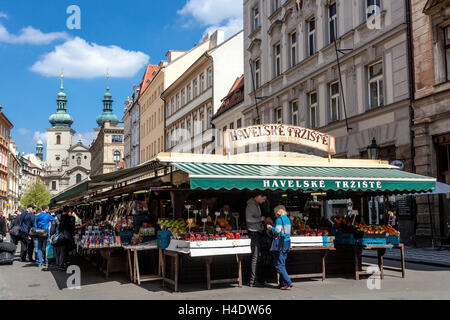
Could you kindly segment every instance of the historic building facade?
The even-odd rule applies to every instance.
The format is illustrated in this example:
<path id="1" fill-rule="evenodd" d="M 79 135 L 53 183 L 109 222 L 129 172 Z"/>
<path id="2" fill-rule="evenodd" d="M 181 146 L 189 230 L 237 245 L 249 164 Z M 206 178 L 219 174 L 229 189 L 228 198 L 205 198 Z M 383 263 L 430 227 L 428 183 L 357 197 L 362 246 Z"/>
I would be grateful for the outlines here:
<path id="1" fill-rule="evenodd" d="M 4 107 L 0 106 L 0 208 L 4 213 L 7 208 L 8 198 L 8 156 L 10 152 L 10 139 L 11 141 L 10 131 L 13 125 L 6 116 L 3 112 L 2 108 Z"/>
<path id="2" fill-rule="evenodd" d="M 73 119 L 67 112 L 67 96 L 64 90 L 62 80 L 61 87 L 57 97 L 57 112 L 49 117 L 49 121 L 52 127 L 47 129 L 47 148 L 46 157 L 42 179 L 52 194 L 55 195 L 87 178 L 90 173 L 90 164 L 91 156 L 88 147 L 84 146 L 81 140 L 75 143 L 74 138 L 75 132 L 71 127 L 73 123 Z M 39 149 L 36 154 L 40 154 Z"/>
<path id="3" fill-rule="evenodd" d="M 246 125 L 257 123 L 283 123 L 313 128 L 336 137 L 337 157 L 348 158 L 367 158 L 367 148 L 373 137 L 381 148 L 380 157 L 384 160 L 402 160 L 407 171 L 413 171 L 412 161 L 411 108 L 412 93 L 409 89 L 410 72 L 408 67 L 407 12 L 404 0 L 333 1 L 317 0 L 296 1 L 292 0 L 278 1 L 244 0 L 245 102 L 247 109 L 243 111 Z M 400 230 L 405 240 L 414 234 L 415 219 L 410 210 L 401 216 Z M 367 216 L 369 210 L 362 200 L 358 210 Z M 301 151 L 295 145 L 280 146 L 286 151 Z"/>
<path id="4" fill-rule="evenodd" d="M 95 139 L 88 150 L 92 156 L 90 164 L 91 170 L 91 176 L 112 172 L 124 168 L 123 158 L 124 150 L 124 144 L 123 140 L 124 132 L 124 127 L 122 123 L 120 123 L 112 108 L 113 101 L 108 85 L 103 101 L 103 113 L 97 117 L 97 121 L 98 127 L 94 129 L 96 134 Z"/>
<path id="5" fill-rule="evenodd" d="M 19 196 L 20 167 L 19 154 L 16 146 L 14 141 L 10 141 L 10 145 L 8 157 L 8 197 L 7 212 L 12 213 L 16 211 L 20 207 Z"/>
<path id="6" fill-rule="evenodd" d="M 165 90 L 161 96 L 166 103 L 165 122 L 166 150 L 173 152 L 215 153 L 215 139 L 216 133 L 212 125 L 212 117 L 218 110 L 221 105 L 221 99 L 226 96 L 230 87 L 237 78 L 242 75 L 244 70 L 242 58 L 243 46 L 243 31 L 239 32 L 224 42 L 224 33 L 221 29 L 207 36 L 204 41 L 209 43 L 210 48 L 203 54 L 175 81 Z"/>
<path id="7" fill-rule="evenodd" d="M 417 173 L 435 177 L 441 182 L 450 184 L 450 0 L 439 1 L 433 0 L 411 0 L 411 9 L 412 39 L 414 70 L 414 131 L 415 165 Z M 430 205 L 426 196 L 417 198 L 418 213 L 417 220 L 417 235 L 427 241 L 432 236 L 437 240 L 449 240 L 450 220 L 450 199 L 448 195 L 431 196 L 432 215 L 430 215 Z"/>

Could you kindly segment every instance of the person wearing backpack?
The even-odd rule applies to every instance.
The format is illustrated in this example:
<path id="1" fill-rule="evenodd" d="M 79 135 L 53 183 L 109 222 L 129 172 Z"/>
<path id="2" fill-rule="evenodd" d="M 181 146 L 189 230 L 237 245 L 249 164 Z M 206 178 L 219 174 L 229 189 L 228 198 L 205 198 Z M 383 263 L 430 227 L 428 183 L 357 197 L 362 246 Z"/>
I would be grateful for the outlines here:
<path id="1" fill-rule="evenodd" d="M 280 282 L 279 289 L 286 290 L 292 287 L 292 282 L 286 270 L 285 262 L 286 262 L 287 255 L 290 250 L 291 240 L 290 241 L 291 225 L 290 220 L 287 216 L 287 212 L 285 207 L 282 204 L 274 208 L 275 215 L 277 218 L 275 223 L 275 227 L 268 225 L 267 228 L 273 232 L 274 238 L 278 238 L 273 242 L 272 247 L 275 267 L 280 276 L 279 280 Z M 275 241 L 279 242 L 277 243 Z"/>
<path id="2" fill-rule="evenodd" d="M 34 211 L 36 207 L 33 205 L 28 205 L 27 210 L 22 213 L 19 218 L 19 222 L 21 234 L 19 240 L 21 244 L 21 254 L 20 252 L 21 261 L 24 262 L 26 261 L 27 254 L 30 262 L 34 262 L 33 257 L 33 242 L 29 234 L 30 229 L 34 226 L 35 222 Z"/>
<path id="3" fill-rule="evenodd" d="M 56 266 L 59 271 L 65 272 L 67 269 L 68 256 L 68 252 L 71 246 L 73 241 L 73 237 L 75 230 L 75 224 L 73 219 L 69 216 L 68 212 L 68 208 L 64 207 L 62 211 L 55 219 L 56 226 L 55 227 L 55 234 L 60 233 L 64 234 L 64 238 L 61 242 L 54 246 L 56 251 Z"/>

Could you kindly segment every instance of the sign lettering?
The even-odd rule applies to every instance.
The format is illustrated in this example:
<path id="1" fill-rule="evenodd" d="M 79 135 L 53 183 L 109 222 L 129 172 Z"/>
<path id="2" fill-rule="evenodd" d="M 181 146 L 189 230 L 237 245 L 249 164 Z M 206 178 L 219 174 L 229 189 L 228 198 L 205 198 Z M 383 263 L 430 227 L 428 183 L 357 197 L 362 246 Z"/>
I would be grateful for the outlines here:
<path id="1" fill-rule="evenodd" d="M 319 150 L 324 151 L 331 155 L 336 154 L 336 145 L 334 137 L 311 129 L 295 126 L 280 124 L 264 124 L 224 131 L 224 143 L 225 149 L 230 150 L 237 148 L 244 147 L 251 144 L 266 143 L 271 143 L 275 142 L 282 143 L 290 143 L 304 146 Z"/>

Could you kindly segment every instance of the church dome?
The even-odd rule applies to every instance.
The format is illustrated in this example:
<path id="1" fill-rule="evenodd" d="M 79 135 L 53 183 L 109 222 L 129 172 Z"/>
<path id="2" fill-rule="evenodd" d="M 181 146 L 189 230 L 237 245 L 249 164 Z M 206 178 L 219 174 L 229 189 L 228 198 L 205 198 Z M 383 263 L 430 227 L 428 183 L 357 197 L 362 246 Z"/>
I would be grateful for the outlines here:
<path id="1" fill-rule="evenodd" d="M 95 119 L 99 127 L 102 127 L 104 123 L 104 122 L 109 121 L 114 123 L 118 123 L 119 121 L 117 116 L 110 111 L 105 111 Z"/>
<path id="2" fill-rule="evenodd" d="M 58 110 L 55 114 L 53 114 L 49 117 L 49 121 L 53 128 L 54 127 L 70 127 L 73 123 L 74 122 L 72 116 L 69 115 L 69 114 L 62 110 Z"/>

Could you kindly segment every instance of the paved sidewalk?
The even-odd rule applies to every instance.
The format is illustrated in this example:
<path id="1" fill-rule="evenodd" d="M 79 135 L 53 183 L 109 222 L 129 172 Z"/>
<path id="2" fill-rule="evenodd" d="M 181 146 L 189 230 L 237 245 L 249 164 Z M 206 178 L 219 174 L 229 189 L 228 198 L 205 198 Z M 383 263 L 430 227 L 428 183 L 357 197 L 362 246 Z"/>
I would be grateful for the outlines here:
<path id="1" fill-rule="evenodd" d="M 410 262 L 443 266 L 450 267 L 450 250 L 444 249 L 440 250 L 434 249 L 423 249 L 419 248 L 405 247 L 405 261 Z M 384 258 L 394 260 L 400 261 L 400 250 L 396 249 L 386 251 Z M 370 257 L 377 257 L 377 252 L 375 251 L 367 250 L 363 252 L 363 256 Z"/>

